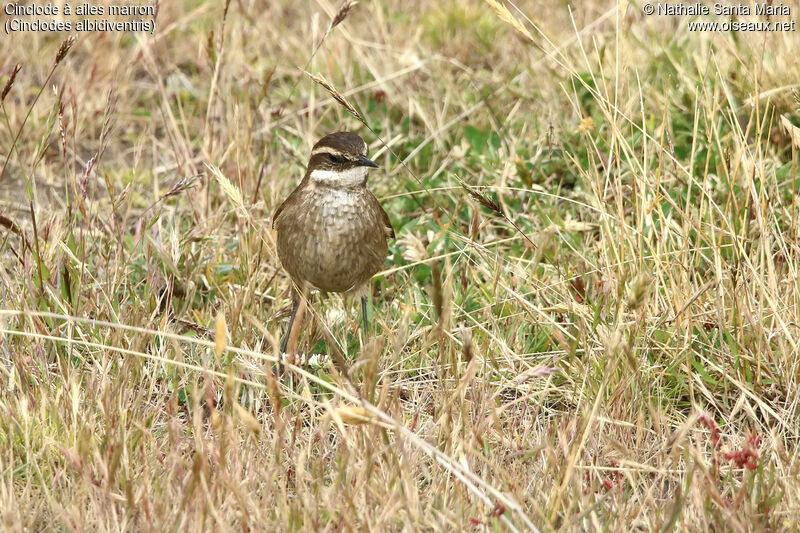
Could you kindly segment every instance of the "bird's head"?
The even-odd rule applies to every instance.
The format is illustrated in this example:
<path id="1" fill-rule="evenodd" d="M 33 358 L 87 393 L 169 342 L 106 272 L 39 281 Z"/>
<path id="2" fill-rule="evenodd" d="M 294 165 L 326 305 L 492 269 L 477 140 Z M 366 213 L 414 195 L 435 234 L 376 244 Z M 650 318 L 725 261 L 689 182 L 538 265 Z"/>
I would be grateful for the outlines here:
<path id="1" fill-rule="evenodd" d="M 377 164 L 367 157 L 367 145 L 358 135 L 348 132 L 337 132 L 325 136 L 316 143 L 312 150 L 308 166 L 307 174 L 312 183 L 316 185 L 323 185 L 335 188 L 350 188 L 361 187 L 365 185 L 369 168 L 378 168 Z"/>

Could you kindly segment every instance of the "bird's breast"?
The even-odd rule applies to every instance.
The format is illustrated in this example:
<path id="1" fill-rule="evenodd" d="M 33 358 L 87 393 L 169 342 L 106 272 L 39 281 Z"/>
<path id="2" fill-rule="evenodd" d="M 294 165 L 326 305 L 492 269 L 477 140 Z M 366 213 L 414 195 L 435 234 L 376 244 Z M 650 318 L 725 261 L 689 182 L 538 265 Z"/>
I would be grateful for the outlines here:
<path id="1" fill-rule="evenodd" d="M 345 190 L 320 187 L 312 187 L 302 193 L 290 209 L 284 210 L 276 226 L 278 234 L 278 253 L 283 265 L 297 283 L 306 282 L 321 290 L 332 292 L 346 292 L 367 281 L 380 269 L 388 253 L 388 248 L 381 215 L 377 201 L 368 190 Z"/>

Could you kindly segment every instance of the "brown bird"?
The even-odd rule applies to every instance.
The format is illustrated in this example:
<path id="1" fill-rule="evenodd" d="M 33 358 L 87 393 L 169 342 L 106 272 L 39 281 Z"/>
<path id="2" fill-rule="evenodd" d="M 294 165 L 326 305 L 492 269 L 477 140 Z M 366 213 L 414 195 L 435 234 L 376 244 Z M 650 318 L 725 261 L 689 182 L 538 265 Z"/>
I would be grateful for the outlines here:
<path id="1" fill-rule="evenodd" d="M 383 265 L 388 254 L 387 240 L 395 236 L 389 217 L 367 186 L 368 170 L 379 166 L 367 157 L 367 145 L 359 136 L 349 132 L 336 132 L 323 137 L 314 145 L 304 178 L 273 215 L 273 228 L 277 230 L 277 248 L 279 259 L 297 288 L 294 292 L 292 310 L 286 334 L 280 350 L 285 352 L 301 296 L 313 288 L 325 292 L 349 293 L 360 296 L 365 336 L 367 329 L 367 296 L 370 292 L 369 280 Z"/>

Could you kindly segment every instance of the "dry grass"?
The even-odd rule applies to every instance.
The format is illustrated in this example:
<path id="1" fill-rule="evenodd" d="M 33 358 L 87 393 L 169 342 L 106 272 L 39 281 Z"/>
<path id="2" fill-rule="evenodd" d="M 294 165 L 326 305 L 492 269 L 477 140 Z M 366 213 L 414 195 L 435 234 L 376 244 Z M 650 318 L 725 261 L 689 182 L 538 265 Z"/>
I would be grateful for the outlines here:
<path id="1" fill-rule="evenodd" d="M 690 33 L 684 19 L 643 16 L 639 5 L 594 0 L 568 11 L 562 2 L 329 2 L 159 2 L 156 35 L 119 33 L 68 35 L 34 33 L 5 36 L 0 64 L 0 162 L 0 530 L 188 530 L 776 530 L 796 528 L 800 514 L 799 410 L 800 272 L 798 184 L 800 44 L 795 33 Z M 337 128 L 355 130 L 371 143 L 371 156 L 383 166 L 370 180 L 397 230 L 385 271 L 376 276 L 369 342 L 362 339 L 356 309 L 337 297 L 313 300 L 299 339 L 300 352 L 317 354 L 274 379 L 277 345 L 289 313 L 288 281 L 275 254 L 269 216 L 300 178 L 312 142 Z"/>

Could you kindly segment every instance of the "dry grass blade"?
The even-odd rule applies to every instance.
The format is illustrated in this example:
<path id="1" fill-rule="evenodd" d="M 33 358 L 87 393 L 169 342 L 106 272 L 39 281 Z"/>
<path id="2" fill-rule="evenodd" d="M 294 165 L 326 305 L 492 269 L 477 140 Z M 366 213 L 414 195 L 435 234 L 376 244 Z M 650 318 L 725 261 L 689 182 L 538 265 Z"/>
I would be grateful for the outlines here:
<path id="1" fill-rule="evenodd" d="M 800 128 L 792 124 L 788 118 L 782 115 L 780 118 L 782 124 L 789 134 L 796 148 L 800 150 Z"/>
<path id="2" fill-rule="evenodd" d="M 195 175 L 196 176 L 190 176 L 179 179 L 171 188 L 168 192 L 162 194 L 159 200 L 163 200 L 177 195 L 189 189 L 193 188 L 199 176 Z"/>
<path id="3" fill-rule="evenodd" d="M 431 295 L 439 324 L 441 327 L 441 321 L 443 314 L 443 304 L 444 300 L 441 273 L 438 261 L 432 264 L 432 295 Z"/>
<path id="4" fill-rule="evenodd" d="M 321 75 L 317 76 L 306 71 L 303 71 L 310 79 L 321 86 L 338 102 L 354 116 L 357 120 L 366 125 L 366 123 L 362 116 L 350 102 L 326 79 Z"/>
<path id="5" fill-rule="evenodd" d="M 535 249 L 537 248 L 536 244 L 524 233 L 517 223 L 510 219 L 505 213 L 497 202 L 486 196 L 476 189 L 468 185 L 457 176 L 455 176 L 456 179 L 465 191 L 483 206 L 489 209 L 500 216 L 515 228 L 516 231 Z"/>
<path id="6" fill-rule="evenodd" d="M 27 241 L 24 233 L 17 223 L 16 223 L 11 219 L 5 216 L 0 215 L 0 225 L 5 227 L 5 228 L 18 236 L 22 241 L 24 246 L 27 246 Z"/>

